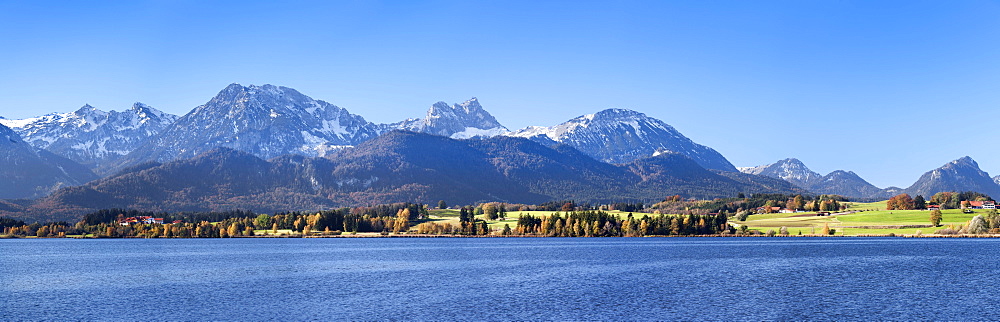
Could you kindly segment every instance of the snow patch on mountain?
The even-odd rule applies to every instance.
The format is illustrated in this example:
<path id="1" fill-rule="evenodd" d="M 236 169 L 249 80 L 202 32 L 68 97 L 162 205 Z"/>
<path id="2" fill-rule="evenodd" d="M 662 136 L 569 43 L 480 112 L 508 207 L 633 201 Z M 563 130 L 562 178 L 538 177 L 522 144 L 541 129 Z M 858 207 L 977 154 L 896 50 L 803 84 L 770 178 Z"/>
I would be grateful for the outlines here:
<path id="1" fill-rule="evenodd" d="M 491 137 L 508 133 L 508 129 L 502 125 L 489 113 L 482 107 L 477 98 L 473 97 L 471 100 L 449 106 L 446 102 L 437 102 L 430 107 L 424 119 L 409 119 L 389 125 L 383 127 L 387 130 L 400 129 L 423 133 L 445 136 L 457 139 L 466 139 L 476 137 Z"/>
<path id="2" fill-rule="evenodd" d="M 498 128 L 484 129 L 473 127 L 467 127 L 464 131 L 455 133 L 450 136 L 451 138 L 456 139 L 467 139 L 477 137 L 492 137 L 502 135 L 509 132 L 506 128 Z"/>

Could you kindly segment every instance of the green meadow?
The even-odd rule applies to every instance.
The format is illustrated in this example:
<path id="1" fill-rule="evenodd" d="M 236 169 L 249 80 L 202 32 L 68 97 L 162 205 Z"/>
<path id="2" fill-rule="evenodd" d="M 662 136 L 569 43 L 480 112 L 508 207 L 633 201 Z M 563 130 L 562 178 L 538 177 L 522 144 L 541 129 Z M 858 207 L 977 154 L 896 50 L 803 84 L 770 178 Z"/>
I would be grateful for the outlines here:
<path id="1" fill-rule="evenodd" d="M 930 211 L 924 210 L 885 210 L 885 201 L 873 203 L 861 203 L 851 204 L 847 210 L 860 211 L 852 214 L 828 216 L 815 216 L 815 213 L 776 214 L 762 214 L 749 216 L 746 221 L 732 221 L 738 225 L 745 225 L 751 230 L 757 230 L 764 232 L 771 230 L 777 231 L 782 227 L 787 227 L 791 235 L 796 235 L 800 231 L 804 234 L 818 233 L 826 225 L 836 230 L 836 235 L 886 235 L 890 234 L 901 235 L 932 234 L 938 230 L 954 226 L 964 225 L 976 215 L 985 214 L 988 210 L 976 210 L 969 215 L 958 209 L 942 210 L 942 219 L 940 227 L 930 227 Z M 879 209 L 873 211 L 868 209 Z"/>

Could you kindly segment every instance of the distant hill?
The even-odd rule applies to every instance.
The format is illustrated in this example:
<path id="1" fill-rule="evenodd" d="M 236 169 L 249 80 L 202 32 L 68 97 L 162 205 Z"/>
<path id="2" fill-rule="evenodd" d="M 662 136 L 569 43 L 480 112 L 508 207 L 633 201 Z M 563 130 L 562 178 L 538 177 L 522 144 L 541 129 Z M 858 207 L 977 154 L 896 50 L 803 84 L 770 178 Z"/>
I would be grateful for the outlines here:
<path id="1" fill-rule="evenodd" d="M 853 172 L 840 170 L 834 171 L 824 176 L 811 170 L 799 160 L 794 158 L 788 158 L 772 164 L 750 167 L 739 168 L 740 172 L 782 179 L 816 194 L 832 194 L 855 198 L 874 199 L 888 197 L 886 191 L 871 184 Z"/>
<path id="2" fill-rule="evenodd" d="M 616 166 L 597 161 L 567 145 L 549 147 L 521 138 L 508 137 L 462 140 L 411 132 L 394 131 L 351 148 L 320 158 L 286 155 L 266 161 L 251 154 L 221 147 L 191 159 L 162 163 L 142 164 L 80 187 L 62 189 L 20 211 L 0 211 L 0 215 L 7 215 L 21 218 L 74 219 L 87 210 L 117 207 L 161 211 L 189 211 L 247 209 L 263 212 L 306 210 L 407 201 L 430 203 L 445 200 L 452 205 L 486 201 L 529 203 L 572 199 L 581 202 L 600 202 L 630 200 L 653 202 L 670 195 L 700 198 L 730 197 L 740 193 L 804 193 L 802 189 L 780 180 L 731 172 L 706 170 L 688 157 L 672 152 Z"/>
<path id="3" fill-rule="evenodd" d="M 819 180 L 823 176 L 811 170 L 803 163 L 799 160 L 794 158 L 788 158 L 771 164 L 752 167 L 742 167 L 738 170 L 744 173 L 782 179 L 801 187 L 808 189 L 815 181 Z"/>
<path id="4" fill-rule="evenodd" d="M 973 191 L 987 194 L 995 198 L 1000 196 L 1000 185 L 984 171 L 981 170 L 977 162 L 967 156 L 948 163 L 937 169 L 932 170 L 924 174 L 913 184 L 903 192 L 913 195 L 921 195 L 928 197 L 939 192 L 954 192 Z"/>
<path id="5" fill-rule="evenodd" d="M 852 171 L 836 170 L 816 180 L 810 184 L 808 190 L 820 194 L 833 194 L 850 197 L 854 197 L 870 199 L 878 199 L 891 197 L 886 190 L 881 189 L 871 184 Z"/>

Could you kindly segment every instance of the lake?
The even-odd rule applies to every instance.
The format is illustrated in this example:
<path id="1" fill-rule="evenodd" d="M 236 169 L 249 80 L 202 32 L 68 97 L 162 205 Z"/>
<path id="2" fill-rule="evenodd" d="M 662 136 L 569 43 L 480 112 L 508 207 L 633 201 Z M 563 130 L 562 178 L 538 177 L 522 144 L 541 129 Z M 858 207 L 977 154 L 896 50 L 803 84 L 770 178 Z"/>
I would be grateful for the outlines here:
<path id="1" fill-rule="evenodd" d="M 808 238 L 339 238 L 335 239 L 254 239 L 0 240 L 0 320 L 585 320 L 996 320 L 1000 299 L 1000 239 Z"/>

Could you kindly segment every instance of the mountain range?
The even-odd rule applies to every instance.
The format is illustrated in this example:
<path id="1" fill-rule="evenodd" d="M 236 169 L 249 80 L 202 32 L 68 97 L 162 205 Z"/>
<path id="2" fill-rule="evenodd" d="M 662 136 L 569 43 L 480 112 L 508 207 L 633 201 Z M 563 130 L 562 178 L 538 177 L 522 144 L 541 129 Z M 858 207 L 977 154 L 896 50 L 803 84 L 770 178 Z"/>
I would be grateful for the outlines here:
<path id="1" fill-rule="evenodd" d="M 913 196 L 921 195 L 927 198 L 938 192 L 960 191 L 976 191 L 992 196 L 1000 196 L 1000 176 L 991 178 L 971 157 L 966 156 L 948 163 L 923 175 L 908 188 L 889 187 L 882 189 L 869 183 L 853 172 L 841 170 L 834 171 L 824 176 L 812 171 L 799 160 L 792 158 L 781 160 L 772 164 L 739 168 L 742 173 L 771 177 L 785 180 L 799 187 L 818 194 L 835 194 L 860 199 L 884 199 L 904 192 Z"/>
<path id="2" fill-rule="evenodd" d="M 0 119 L 0 124 L 10 127 L 33 146 L 72 160 L 92 168 L 99 168 L 115 162 L 123 156 L 130 153 L 152 136 L 158 134 L 177 120 L 177 116 L 160 111 L 141 103 L 135 103 L 131 108 L 120 112 L 114 111 L 106 112 L 88 105 L 70 113 L 55 113 L 33 118 L 18 120 Z"/>
<path id="3" fill-rule="evenodd" d="M 857 198 L 881 198 L 885 196 L 883 190 L 869 183 L 853 172 L 840 170 L 834 171 L 824 176 L 811 170 L 799 160 L 794 158 L 788 158 L 772 164 L 750 167 L 743 167 L 738 169 L 744 173 L 765 176 L 784 180 L 817 194 L 833 194 Z"/>
<path id="4" fill-rule="evenodd" d="M 525 137 L 547 144 L 565 143 L 599 160 L 613 163 L 623 163 L 665 152 L 675 152 L 688 156 L 707 169 L 737 171 L 721 154 L 710 148 L 695 143 L 664 122 L 630 110 L 610 109 L 576 118 L 553 127 L 531 127 L 512 133 L 486 111 L 476 98 L 454 105 L 441 102 L 433 104 L 422 119 L 410 119 L 390 124 L 374 124 L 345 109 L 320 100 L 315 100 L 291 88 L 269 85 L 262 86 L 231 84 L 205 104 L 180 117 L 161 112 L 140 103 L 123 112 L 104 112 L 88 105 L 73 113 L 57 114 L 22 120 L 0 120 L 0 124 L 9 125 L 33 145 L 89 166 L 100 174 L 109 174 L 119 169 L 149 161 L 162 162 L 189 158 L 217 147 L 228 147 L 266 159 L 285 154 L 323 156 L 332 151 L 359 144 L 389 131 L 400 129 L 461 139 L 502 135 Z"/>
<path id="5" fill-rule="evenodd" d="M 46 198 L 0 204 L 0 212 L 27 213 L 61 212 L 114 206 L 169 210 L 220 209 L 227 207 L 285 210 L 379 202 L 448 200 L 456 203 L 494 200 L 527 203 L 563 199 L 591 202 L 633 200 L 654 202 L 669 194 L 708 198 L 763 192 L 837 194 L 855 198 L 877 199 L 904 192 L 928 195 L 938 191 L 974 190 L 986 193 L 1000 192 L 1000 176 L 991 179 L 971 158 L 962 158 L 926 174 L 908 189 L 875 187 L 853 172 L 837 170 L 824 176 L 810 170 L 800 160 L 788 159 L 764 166 L 737 169 L 720 152 L 689 139 L 667 123 L 632 110 L 614 108 L 580 116 L 554 126 L 533 126 L 511 132 L 486 111 L 477 98 L 455 104 L 436 102 L 429 107 L 424 117 L 377 125 L 350 111 L 283 86 L 230 84 L 206 103 L 181 116 L 170 115 L 138 102 L 126 110 L 105 112 L 87 105 L 77 111 L 19 120 L 0 119 L 4 137 L 0 174 L 11 178 L 0 184 L 0 198 Z"/>
<path id="6" fill-rule="evenodd" d="M 162 112 L 138 102 L 127 110 L 106 112 L 88 105 L 72 113 L 57 113 L 21 120 L 0 119 L 0 124 L 8 125 L 35 147 L 75 161 L 102 175 L 109 175 L 121 169 L 151 161 L 164 162 L 189 158 L 218 147 L 227 147 L 266 159 L 286 154 L 317 157 L 370 140 L 386 132 L 400 129 L 461 139 L 502 135 L 529 137 L 544 144 L 566 143 L 601 161 L 621 163 L 666 152 L 677 152 L 689 157 L 708 169 L 736 171 L 719 152 L 693 142 L 663 122 L 629 110 L 611 109 L 580 117 L 549 128 L 537 127 L 511 132 L 486 111 L 476 97 L 453 106 L 441 101 L 430 106 L 423 119 L 411 119 L 389 124 L 376 124 L 333 104 L 313 99 L 290 88 L 272 85 L 246 86 L 232 83 L 203 105 L 180 117 Z"/>
<path id="7" fill-rule="evenodd" d="M 284 155 L 267 160 L 229 148 L 216 148 L 192 158 L 163 163 L 151 162 L 125 169 L 114 175 L 76 187 L 65 188 L 21 208 L 0 212 L 5 216 L 66 220 L 95 209 L 114 207 L 166 211 L 201 211 L 239 208 L 265 212 L 318 209 L 395 202 L 402 200 L 429 203 L 445 200 L 453 205 L 487 201 L 500 201 L 514 203 L 537 203 L 555 200 L 576 200 L 582 202 L 657 201 L 668 195 L 681 195 L 702 198 L 730 197 L 740 193 L 807 193 L 782 180 L 733 172 L 705 169 L 686 156 L 669 153 L 616 165 L 600 162 L 567 145 L 546 146 L 524 138 L 502 136 L 462 140 L 433 135 L 396 130 L 360 144 L 322 157 Z"/>

